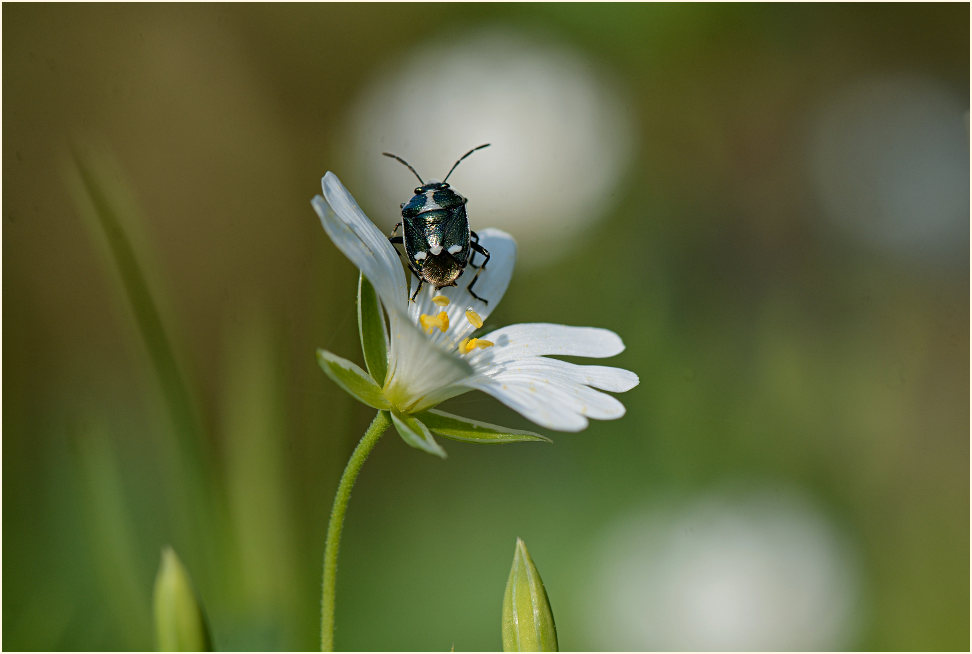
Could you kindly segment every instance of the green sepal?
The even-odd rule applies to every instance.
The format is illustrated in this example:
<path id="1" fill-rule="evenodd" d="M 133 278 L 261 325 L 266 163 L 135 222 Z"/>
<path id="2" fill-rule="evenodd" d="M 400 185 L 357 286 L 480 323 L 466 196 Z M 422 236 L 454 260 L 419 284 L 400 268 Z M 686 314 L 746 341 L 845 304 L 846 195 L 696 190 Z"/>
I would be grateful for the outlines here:
<path id="1" fill-rule="evenodd" d="M 153 594 L 153 608 L 155 620 L 156 644 L 159 651 L 213 651 L 209 631 L 201 607 L 186 570 L 172 548 L 167 545 L 163 550 L 159 569 L 156 577 Z"/>
<path id="2" fill-rule="evenodd" d="M 381 389 L 365 371 L 352 362 L 322 349 L 317 349 L 317 355 L 318 363 L 322 369 L 334 382 L 351 395 L 363 403 L 376 409 L 385 410 L 389 409 L 390 405 L 382 393 Z"/>
<path id="3" fill-rule="evenodd" d="M 523 541 L 518 538 L 516 543 L 513 563 L 504 594 L 502 610 L 502 638 L 504 651 L 558 651 L 557 635 L 553 616 L 543 583 Z"/>
<path id="4" fill-rule="evenodd" d="M 470 419 L 434 409 L 415 414 L 428 428 L 431 432 L 449 439 L 466 442 L 483 444 L 537 441 L 552 442 L 549 438 L 529 431 L 517 430 Z"/>
<path id="5" fill-rule="evenodd" d="M 392 409 L 391 415 L 393 424 L 401 437 L 408 445 L 443 458 L 447 456 L 445 451 L 434 439 L 428 428 L 418 419 L 414 416 L 402 414 Z"/>
<path id="6" fill-rule="evenodd" d="M 357 313 L 359 334 L 366 367 L 372 378 L 380 385 L 384 383 L 387 372 L 387 333 L 381 305 L 373 286 L 363 274 L 359 274 L 359 281 L 357 303 Z"/>

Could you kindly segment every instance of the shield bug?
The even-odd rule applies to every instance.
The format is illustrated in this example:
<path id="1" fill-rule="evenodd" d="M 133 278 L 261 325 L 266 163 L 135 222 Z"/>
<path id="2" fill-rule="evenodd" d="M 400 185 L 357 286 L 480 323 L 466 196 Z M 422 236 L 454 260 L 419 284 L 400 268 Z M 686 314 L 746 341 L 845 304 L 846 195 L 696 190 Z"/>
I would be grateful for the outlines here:
<path id="1" fill-rule="evenodd" d="M 468 264 L 478 269 L 467 287 L 471 295 L 485 303 L 486 299 L 476 294 L 473 288 L 490 257 L 489 252 L 479 244 L 479 236 L 470 228 L 465 206 L 468 200 L 453 190 L 446 181 L 460 163 L 474 152 L 489 146 L 485 144 L 474 148 L 458 159 L 441 182 L 433 180 L 425 182 L 408 162 L 395 154 L 381 153 L 402 163 L 419 179 L 421 185 L 413 189 L 413 197 L 401 206 L 402 221 L 396 225 L 389 238 L 391 244 L 402 244 L 405 250 L 406 262 L 410 270 L 420 281 L 411 299 L 415 299 L 424 282 L 428 282 L 438 290 L 447 286 L 457 286 L 456 281 L 463 273 Z M 485 258 L 479 266 L 473 263 L 474 252 Z M 402 236 L 396 235 L 400 227 L 404 227 Z"/>

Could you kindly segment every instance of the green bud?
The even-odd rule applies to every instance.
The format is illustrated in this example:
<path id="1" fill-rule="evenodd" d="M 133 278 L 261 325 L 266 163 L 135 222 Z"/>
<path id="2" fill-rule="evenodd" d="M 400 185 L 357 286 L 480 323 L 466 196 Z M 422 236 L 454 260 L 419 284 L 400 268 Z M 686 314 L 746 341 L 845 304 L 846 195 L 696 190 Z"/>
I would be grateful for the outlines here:
<path id="1" fill-rule="evenodd" d="M 543 583 L 523 541 L 518 538 L 516 543 L 513 564 L 505 590 L 502 613 L 503 651 L 558 651 L 556 629 L 552 612 Z"/>
<path id="2" fill-rule="evenodd" d="M 173 549 L 168 546 L 163 548 L 160 566 L 155 582 L 154 593 L 154 611 L 157 647 L 158 651 L 212 651 L 211 641 L 204 617 L 187 572 Z"/>

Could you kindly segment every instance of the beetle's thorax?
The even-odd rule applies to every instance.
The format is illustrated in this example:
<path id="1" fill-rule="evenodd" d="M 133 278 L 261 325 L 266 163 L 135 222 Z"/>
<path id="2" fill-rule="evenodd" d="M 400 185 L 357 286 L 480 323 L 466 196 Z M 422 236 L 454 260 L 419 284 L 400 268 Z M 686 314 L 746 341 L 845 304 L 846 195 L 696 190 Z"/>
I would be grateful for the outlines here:
<path id="1" fill-rule="evenodd" d="M 466 203 L 466 199 L 461 196 L 449 187 L 449 185 L 441 182 L 429 182 L 413 189 L 414 196 L 402 207 L 404 216 L 415 216 L 429 211 L 446 210 L 451 210 Z"/>

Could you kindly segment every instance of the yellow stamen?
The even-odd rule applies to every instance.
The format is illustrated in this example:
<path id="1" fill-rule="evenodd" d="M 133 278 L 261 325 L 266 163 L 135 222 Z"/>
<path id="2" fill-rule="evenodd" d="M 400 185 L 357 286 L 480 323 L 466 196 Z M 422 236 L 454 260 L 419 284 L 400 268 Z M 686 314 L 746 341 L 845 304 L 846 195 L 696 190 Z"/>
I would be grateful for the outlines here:
<path id="1" fill-rule="evenodd" d="M 447 313 L 443 311 L 434 317 L 426 314 L 420 314 L 420 323 L 422 327 L 427 333 L 431 334 L 436 326 L 444 333 L 449 327 L 449 319 Z"/>
<path id="2" fill-rule="evenodd" d="M 464 355 L 477 348 L 482 349 L 492 347 L 494 343 L 486 340 L 473 338 L 466 338 L 461 341 L 458 348 L 460 353 Z"/>
<path id="3" fill-rule="evenodd" d="M 450 299 L 443 295 L 438 295 L 434 297 L 433 296 L 432 300 L 436 305 L 441 306 L 448 306 L 450 303 Z"/>
<path id="4" fill-rule="evenodd" d="M 483 319 L 475 311 L 471 309 L 466 309 L 465 315 L 467 319 L 474 327 L 478 329 L 482 327 L 484 323 Z"/>

